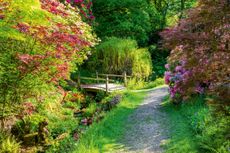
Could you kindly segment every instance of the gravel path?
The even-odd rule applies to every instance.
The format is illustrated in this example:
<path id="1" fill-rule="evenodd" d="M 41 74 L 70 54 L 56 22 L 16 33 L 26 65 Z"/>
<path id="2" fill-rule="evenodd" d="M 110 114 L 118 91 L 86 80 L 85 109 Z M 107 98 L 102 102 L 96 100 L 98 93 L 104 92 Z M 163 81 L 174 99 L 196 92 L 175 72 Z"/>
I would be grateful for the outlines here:
<path id="1" fill-rule="evenodd" d="M 132 115 L 128 117 L 127 128 L 124 138 L 120 143 L 123 144 L 124 147 L 116 151 L 116 153 L 160 153 L 164 150 L 159 146 L 167 139 L 167 131 L 165 126 L 164 128 L 162 123 L 168 122 L 167 121 L 166 115 L 162 112 L 160 108 L 160 104 L 164 96 L 165 97 L 168 93 L 168 88 L 166 87 L 161 87 L 163 88 L 156 89 L 148 92 L 148 96 L 146 97 L 144 101 L 135 111 Z"/>

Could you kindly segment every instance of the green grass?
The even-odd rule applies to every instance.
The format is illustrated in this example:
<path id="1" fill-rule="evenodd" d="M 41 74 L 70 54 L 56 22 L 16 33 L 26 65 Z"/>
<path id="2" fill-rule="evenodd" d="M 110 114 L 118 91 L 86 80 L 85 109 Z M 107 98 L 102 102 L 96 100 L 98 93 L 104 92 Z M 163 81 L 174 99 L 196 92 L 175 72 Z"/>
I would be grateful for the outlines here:
<path id="1" fill-rule="evenodd" d="M 134 112 L 135 108 L 141 103 L 146 95 L 147 94 L 143 92 L 139 93 L 129 93 L 131 92 L 124 94 L 124 98 L 120 104 L 106 115 L 106 117 L 100 122 L 92 125 L 88 130 L 83 136 L 78 143 L 75 152 L 78 153 L 93 153 L 106 152 L 110 152 L 117 149 L 118 148 L 123 147 L 121 146 L 123 145 L 118 143 L 119 139 L 121 139 L 126 129 L 125 128 L 126 122 L 129 115 Z"/>
<path id="2" fill-rule="evenodd" d="M 194 97 L 185 103 L 176 106 L 170 103 L 168 96 L 162 104 L 163 106 L 162 111 L 166 112 L 168 120 L 168 124 L 163 125 L 168 128 L 170 132 L 169 133 L 170 138 L 169 139 L 164 146 L 166 153 L 198 153 L 202 152 L 207 153 L 228 153 L 230 146 L 230 142 L 226 136 L 229 135 L 230 127 L 229 128 L 230 121 L 228 116 L 218 115 L 220 116 L 212 115 L 213 114 L 211 107 L 206 105 L 205 102 L 204 97 L 201 96 Z"/>
<path id="3" fill-rule="evenodd" d="M 189 103 L 176 106 L 170 103 L 168 98 L 166 98 L 166 99 L 162 105 L 164 106 L 163 109 L 167 114 L 168 120 L 169 121 L 167 127 L 169 128 L 170 134 L 170 138 L 165 147 L 166 149 L 166 153 L 197 153 L 198 147 L 196 140 L 194 132 L 193 126 L 197 126 L 199 125 L 195 125 L 198 119 L 199 118 L 203 118 L 203 117 L 207 112 L 208 114 L 208 109 L 204 104 L 202 100 L 202 98 L 196 97 Z M 199 112 L 203 113 L 198 116 L 197 115 L 198 111 Z M 193 117 L 195 116 L 199 117 L 197 119 Z M 194 123 L 194 125 L 191 124 Z"/>

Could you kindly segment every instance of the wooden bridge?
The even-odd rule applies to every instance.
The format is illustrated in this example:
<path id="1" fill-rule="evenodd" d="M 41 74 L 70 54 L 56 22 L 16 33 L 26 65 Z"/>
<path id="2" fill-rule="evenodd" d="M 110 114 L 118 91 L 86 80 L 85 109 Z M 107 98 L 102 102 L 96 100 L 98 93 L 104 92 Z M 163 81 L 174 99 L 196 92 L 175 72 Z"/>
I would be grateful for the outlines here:
<path id="1" fill-rule="evenodd" d="M 127 78 L 129 78 L 132 76 L 127 76 L 125 71 L 122 75 L 110 74 L 98 74 L 96 71 L 96 75 L 94 79 L 94 77 L 81 77 L 79 73 L 77 81 L 79 88 L 84 89 L 88 91 L 92 91 L 96 92 L 99 91 L 112 92 L 126 89 L 127 85 Z M 112 79 L 110 78 L 122 78 L 123 82 L 123 84 L 113 83 L 116 82 Z M 83 85 L 82 80 L 89 80 L 94 81 L 97 83 L 89 84 L 84 84 Z"/>

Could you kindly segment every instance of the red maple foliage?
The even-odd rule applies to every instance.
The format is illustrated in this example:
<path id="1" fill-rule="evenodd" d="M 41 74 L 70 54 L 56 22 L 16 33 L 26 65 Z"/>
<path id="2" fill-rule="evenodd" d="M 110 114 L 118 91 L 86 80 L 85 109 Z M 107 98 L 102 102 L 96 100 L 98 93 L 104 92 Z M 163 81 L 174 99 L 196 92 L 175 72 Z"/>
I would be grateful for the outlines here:
<path id="1" fill-rule="evenodd" d="M 195 93 L 199 88 L 196 87 L 204 88 L 207 92 L 220 98 L 222 103 L 226 105 L 230 105 L 229 101 L 230 97 L 230 49 L 230 5 L 228 0 L 220 0 L 216 1 L 210 0 L 200 0 L 197 7 L 188 12 L 188 18 L 182 19 L 176 27 L 169 28 L 162 32 L 161 34 L 164 39 L 164 46 L 172 50 L 168 61 L 169 67 L 167 74 L 167 78 L 169 78 L 169 72 L 171 76 L 171 88 L 173 88 L 177 85 L 175 91 L 178 95 L 180 100 L 184 97 L 188 97 Z M 189 75 L 183 76 L 175 77 L 177 73 L 175 69 L 178 66 L 183 66 L 184 71 L 189 71 Z M 183 65 L 180 64 L 182 61 Z"/>
<path id="2" fill-rule="evenodd" d="M 30 37 L 35 40 L 35 42 L 41 46 L 41 50 L 44 50 L 43 53 L 36 54 L 17 54 L 18 58 L 21 62 L 18 68 L 19 68 L 24 76 L 27 73 L 39 73 L 42 71 L 48 72 L 51 78 L 50 81 L 55 82 L 62 78 L 66 78 L 70 70 L 71 62 L 79 58 L 83 58 L 81 51 L 85 48 L 93 46 L 95 40 L 92 38 L 87 39 L 88 33 L 82 29 L 87 28 L 87 24 L 78 21 L 74 22 L 72 20 L 76 19 L 77 16 L 76 9 L 72 7 L 64 5 L 56 0 L 40 0 L 41 4 L 41 8 L 49 12 L 54 15 L 64 18 L 66 22 L 57 22 L 50 17 L 46 17 L 52 26 L 36 25 L 31 25 L 27 23 L 19 22 L 15 27 L 16 29 Z M 51 69 L 55 68 L 55 71 L 51 70 Z"/>

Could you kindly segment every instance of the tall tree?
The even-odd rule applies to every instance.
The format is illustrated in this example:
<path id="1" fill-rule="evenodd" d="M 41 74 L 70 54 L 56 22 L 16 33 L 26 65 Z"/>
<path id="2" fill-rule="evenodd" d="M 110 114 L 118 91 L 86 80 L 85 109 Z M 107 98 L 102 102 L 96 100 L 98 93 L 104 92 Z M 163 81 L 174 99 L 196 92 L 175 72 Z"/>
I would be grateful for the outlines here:
<path id="1" fill-rule="evenodd" d="M 197 0 L 149 0 L 149 2 L 153 4 L 157 10 L 161 15 L 162 16 L 161 25 L 162 29 L 166 26 L 167 22 L 168 19 L 173 16 L 177 15 L 179 17 L 177 18 L 182 18 L 184 13 L 183 13 L 184 11 L 193 7 Z"/>
<path id="2" fill-rule="evenodd" d="M 93 12 L 96 18 L 96 24 L 95 29 L 99 37 L 103 38 L 113 36 L 123 38 L 129 38 L 137 40 L 138 44 L 142 46 L 147 45 L 149 40 L 149 33 L 159 25 L 157 20 L 159 19 L 159 15 L 158 15 L 156 10 L 153 10 L 156 8 L 151 8 L 147 0 L 93 0 Z"/>

